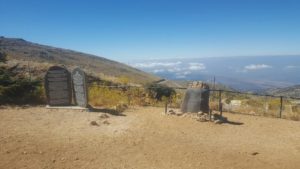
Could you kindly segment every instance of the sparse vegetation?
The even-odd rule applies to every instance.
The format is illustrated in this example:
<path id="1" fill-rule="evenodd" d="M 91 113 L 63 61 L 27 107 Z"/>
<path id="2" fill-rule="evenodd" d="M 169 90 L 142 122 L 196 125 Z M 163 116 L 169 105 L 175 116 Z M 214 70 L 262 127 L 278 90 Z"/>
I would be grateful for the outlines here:
<path id="1" fill-rule="evenodd" d="M 163 98 L 169 98 L 173 95 L 176 94 L 175 90 L 172 88 L 168 87 L 168 86 L 155 83 L 149 83 L 151 84 L 147 84 L 145 88 L 149 97 L 158 101 L 162 101 Z"/>
<path id="2" fill-rule="evenodd" d="M 122 90 L 110 88 L 108 87 L 104 87 L 96 85 L 91 85 L 89 88 L 89 101 L 91 105 L 96 106 L 106 106 L 110 107 L 115 106 L 119 104 L 123 104 L 128 103 L 128 98 L 125 93 Z"/>
<path id="3" fill-rule="evenodd" d="M 43 96 L 43 90 L 41 84 L 39 80 L 32 80 L 29 78 L 15 71 L 18 67 L 18 65 L 16 65 L 12 67 L 10 67 L 5 64 L 7 60 L 7 56 L 6 53 L 0 52 L 0 64 L 1 62 L 0 71 L 0 103 L 3 104 L 38 104 L 43 102 L 44 101 Z"/>

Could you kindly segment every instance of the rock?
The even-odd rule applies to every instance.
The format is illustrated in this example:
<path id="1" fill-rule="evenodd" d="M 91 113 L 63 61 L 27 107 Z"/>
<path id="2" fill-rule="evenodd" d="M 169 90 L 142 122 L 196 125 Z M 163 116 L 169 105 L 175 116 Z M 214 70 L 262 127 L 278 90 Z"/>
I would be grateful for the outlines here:
<path id="1" fill-rule="evenodd" d="M 115 106 L 115 110 L 120 113 L 125 111 L 128 107 L 126 104 L 117 104 L 119 105 Z"/>
<path id="2" fill-rule="evenodd" d="M 250 154 L 254 156 L 260 154 L 258 152 L 254 152 Z"/>
<path id="3" fill-rule="evenodd" d="M 95 121 L 91 121 L 90 124 L 94 126 L 99 126 L 99 124 Z"/>
<path id="4" fill-rule="evenodd" d="M 187 113 L 185 113 L 180 117 L 187 117 Z"/>
<path id="5" fill-rule="evenodd" d="M 176 112 L 177 117 L 178 116 L 182 116 L 184 114 L 181 112 Z"/>
<path id="6" fill-rule="evenodd" d="M 172 115 L 176 114 L 174 110 L 172 110 L 172 109 L 168 111 L 168 114 Z"/>
<path id="7" fill-rule="evenodd" d="M 99 117 L 99 118 L 104 119 L 105 118 L 109 118 L 110 116 L 105 113 L 103 115 L 102 113 Z"/>
<path id="8" fill-rule="evenodd" d="M 208 121 L 207 116 L 208 115 L 204 114 L 202 115 L 198 115 L 197 120 L 197 121 L 201 122 L 205 122 Z"/>
<path id="9" fill-rule="evenodd" d="M 217 124 L 221 124 L 224 123 L 220 120 L 215 120 L 214 123 Z"/>
<path id="10" fill-rule="evenodd" d="M 101 123 L 108 125 L 110 124 L 110 123 L 106 120 Z"/>
<path id="11" fill-rule="evenodd" d="M 207 119 L 200 117 L 196 120 L 200 122 L 204 122 L 209 121 Z"/>
<path id="12" fill-rule="evenodd" d="M 200 111 L 196 114 L 201 115 L 205 114 L 201 111 Z"/>

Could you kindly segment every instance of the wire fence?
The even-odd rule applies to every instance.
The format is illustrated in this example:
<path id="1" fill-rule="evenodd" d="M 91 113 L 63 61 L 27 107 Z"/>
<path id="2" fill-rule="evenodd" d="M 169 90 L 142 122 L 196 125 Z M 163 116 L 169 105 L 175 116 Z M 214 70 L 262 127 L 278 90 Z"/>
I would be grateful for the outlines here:
<path id="1" fill-rule="evenodd" d="M 289 97 L 269 95 L 264 95 L 222 90 L 210 90 L 210 109 L 212 110 L 219 111 L 222 115 L 222 112 L 238 113 L 242 114 L 266 116 L 296 120 L 300 120 L 300 98 Z M 167 107 L 172 108 L 180 108 L 185 92 L 187 88 L 181 87 L 173 87 L 177 94 L 171 96 L 171 98 L 164 98 L 160 101 L 151 98 L 145 91 L 145 88 L 141 86 L 123 85 L 102 85 L 95 83 L 89 83 L 89 99 L 92 104 L 99 105 L 113 105 L 122 104 L 146 106 L 146 105 L 159 106 L 164 106 L 167 111 Z M 28 71 L 31 81 L 31 69 L 28 61 Z"/>
<path id="2" fill-rule="evenodd" d="M 218 111 L 222 112 L 222 111 L 234 113 L 253 115 L 273 117 L 289 119 L 296 120 L 300 120 L 300 98 L 287 97 L 270 95 L 266 95 L 254 94 L 230 91 L 219 90 L 217 91 L 212 91 L 211 98 L 211 105 L 218 105 Z M 215 109 L 215 106 L 211 107 Z"/>
<path id="3" fill-rule="evenodd" d="M 300 98 L 285 97 L 281 96 L 267 95 L 263 95 L 251 93 L 246 93 L 233 91 L 221 90 L 210 90 L 210 109 L 221 113 L 225 112 L 251 115 L 272 117 L 288 119 L 295 120 L 300 120 Z M 114 105 L 121 104 L 145 106 L 156 106 L 160 107 L 165 108 L 165 112 L 169 108 L 180 108 L 185 92 L 187 88 L 175 87 L 171 88 L 177 92 L 168 98 L 163 98 L 159 100 L 154 99 L 147 93 L 145 88 L 141 86 L 127 86 L 129 85 L 113 86 L 98 85 L 92 84 L 94 85 L 90 85 L 89 95 L 91 104 L 95 104 Z M 158 87 L 151 87 L 154 88 L 160 88 Z"/>

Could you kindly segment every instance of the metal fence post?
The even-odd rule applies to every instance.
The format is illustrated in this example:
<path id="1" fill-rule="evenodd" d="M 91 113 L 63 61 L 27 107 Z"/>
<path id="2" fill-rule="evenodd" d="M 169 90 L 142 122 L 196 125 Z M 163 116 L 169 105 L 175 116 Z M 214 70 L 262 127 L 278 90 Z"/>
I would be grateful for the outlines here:
<path id="1" fill-rule="evenodd" d="M 280 107 L 279 118 L 282 118 L 283 104 L 283 96 L 280 96 Z"/>
<path id="2" fill-rule="evenodd" d="M 219 110 L 221 117 L 222 115 L 222 90 L 219 90 Z"/>

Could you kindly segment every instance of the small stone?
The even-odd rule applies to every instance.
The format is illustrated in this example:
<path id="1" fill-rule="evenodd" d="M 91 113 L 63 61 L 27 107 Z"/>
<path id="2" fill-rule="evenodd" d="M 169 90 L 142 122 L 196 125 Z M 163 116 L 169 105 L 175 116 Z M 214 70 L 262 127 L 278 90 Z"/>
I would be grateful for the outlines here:
<path id="1" fill-rule="evenodd" d="M 178 116 L 182 116 L 184 114 L 180 111 L 174 113 Z"/>
<path id="2" fill-rule="evenodd" d="M 250 154 L 254 156 L 260 154 L 258 152 L 254 152 Z"/>
<path id="3" fill-rule="evenodd" d="M 200 112 L 199 110 L 198 115 L 203 115 L 204 114 L 201 110 Z"/>
<path id="4" fill-rule="evenodd" d="M 105 112 L 105 114 L 101 114 L 99 117 L 99 118 L 104 119 L 105 118 L 109 118 L 109 114 L 108 116 Z"/>
<path id="5" fill-rule="evenodd" d="M 224 123 L 220 120 L 215 120 L 214 123 L 217 124 L 221 124 Z"/>
<path id="6" fill-rule="evenodd" d="M 99 126 L 99 124 L 95 121 L 91 121 L 90 124 L 94 126 Z"/>
<path id="7" fill-rule="evenodd" d="M 174 110 L 172 110 L 172 109 L 168 111 L 168 114 L 172 115 L 176 114 Z"/>
<path id="8" fill-rule="evenodd" d="M 52 159 L 52 163 L 55 163 L 56 162 L 55 158 L 53 161 Z"/>
<path id="9" fill-rule="evenodd" d="M 201 115 L 203 116 L 199 116 L 197 119 L 197 121 L 202 122 L 206 122 L 207 120 L 205 115 Z"/>
<path id="10" fill-rule="evenodd" d="M 25 152 L 24 150 L 23 154 L 27 154 L 26 150 Z"/>
<path id="11" fill-rule="evenodd" d="M 108 125 L 110 124 L 110 123 L 106 120 L 101 123 Z"/>

